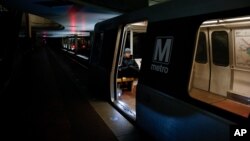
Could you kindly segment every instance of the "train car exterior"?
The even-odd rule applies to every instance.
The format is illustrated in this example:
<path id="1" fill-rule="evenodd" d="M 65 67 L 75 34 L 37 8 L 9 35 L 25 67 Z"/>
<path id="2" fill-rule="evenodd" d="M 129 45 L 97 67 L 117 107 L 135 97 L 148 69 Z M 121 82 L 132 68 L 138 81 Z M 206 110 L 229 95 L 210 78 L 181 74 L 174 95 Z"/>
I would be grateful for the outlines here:
<path id="1" fill-rule="evenodd" d="M 61 48 L 66 54 L 68 56 L 72 59 L 76 60 L 78 62 L 85 68 L 87 68 L 89 63 L 90 49 L 91 43 L 90 45 L 91 39 L 89 33 L 85 33 L 87 34 L 84 36 L 78 36 L 76 35 L 62 38 L 61 41 Z"/>
<path id="2" fill-rule="evenodd" d="M 250 81 L 246 78 L 250 78 L 249 68 L 250 64 L 250 52 L 249 48 L 250 42 L 248 35 L 250 27 L 250 23 L 244 21 L 241 26 L 226 25 L 233 17 L 245 17 L 250 14 L 250 1 L 246 0 L 240 0 L 236 1 L 232 0 L 225 1 L 221 0 L 202 1 L 198 0 L 184 1 L 186 2 L 172 1 L 168 2 L 123 15 L 109 20 L 98 23 L 95 27 L 94 42 L 90 58 L 90 87 L 96 95 L 106 99 L 126 113 L 134 121 L 136 125 L 150 134 L 157 140 L 180 141 L 198 141 L 202 140 L 207 141 L 216 140 L 227 141 L 232 139 L 232 130 L 233 124 L 249 128 L 250 109 L 249 105 L 250 89 Z M 119 67 L 122 61 L 123 52 L 127 46 L 134 51 L 133 55 L 135 59 L 139 60 L 139 75 L 131 79 L 119 77 Z M 127 90 L 119 86 L 127 83 L 131 81 L 132 88 L 129 88 L 135 96 L 134 108 L 128 108 L 121 103 L 120 90 L 124 95 Z M 238 58 L 237 53 L 237 48 L 240 48 L 245 53 L 242 58 Z M 229 100 L 237 101 L 235 105 L 216 102 L 226 102 Z M 224 19 L 224 23 L 216 24 L 211 24 L 215 21 L 217 22 Z M 207 93 L 213 93 L 208 95 L 199 95 L 200 91 Z M 236 110 L 230 110 L 228 104 L 232 107 L 237 107 Z M 203 49 L 199 46 L 212 46 Z M 241 109 L 244 109 L 244 113 L 237 112 Z M 133 89 L 134 82 L 136 82 L 136 88 Z M 201 42 L 203 38 L 208 40 Z M 208 103 L 207 99 L 212 99 Z M 228 49 L 224 48 L 229 45 Z"/>

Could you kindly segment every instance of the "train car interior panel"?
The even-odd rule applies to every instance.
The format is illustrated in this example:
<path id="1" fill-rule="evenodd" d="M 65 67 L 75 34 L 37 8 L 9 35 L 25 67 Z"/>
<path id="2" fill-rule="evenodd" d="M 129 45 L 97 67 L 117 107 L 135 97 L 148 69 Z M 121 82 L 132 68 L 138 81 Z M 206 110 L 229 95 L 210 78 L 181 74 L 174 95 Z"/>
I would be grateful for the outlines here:
<path id="1" fill-rule="evenodd" d="M 246 78 L 250 78 L 249 64 L 250 58 L 248 50 L 249 46 L 249 29 L 250 25 L 249 16 L 240 17 L 225 19 L 221 19 L 206 21 L 202 24 L 200 28 L 197 47 L 194 62 L 192 80 L 192 87 L 190 91 L 191 96 L 200 100 L 222 108 L 245 117 L 249 116 L 250 108 L 249 110 L 250 85 L 250 81 Z"/>

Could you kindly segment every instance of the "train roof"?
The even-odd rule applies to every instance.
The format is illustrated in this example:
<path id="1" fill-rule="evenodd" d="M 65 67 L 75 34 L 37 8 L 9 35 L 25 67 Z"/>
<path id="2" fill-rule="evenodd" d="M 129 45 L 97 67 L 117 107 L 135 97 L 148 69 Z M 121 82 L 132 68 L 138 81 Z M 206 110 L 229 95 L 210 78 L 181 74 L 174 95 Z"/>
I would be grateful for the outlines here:
<path id="1" fill-rule="evenodd" d="M 150 22 L 154 22 L 164 20 L 176 19 L 179 18 L 196 16 L 203 15 L 207 15 L 206 20 L 210 19 L 208 18 L 219 16 L 218 13 L 229 11 L 230 15 L 225 15 L 225 12 L 223 16 L 237 16 L 237 14 L 241 13 L 250 15 L 250 1 L 248 0 L 193 0 L 171 0 L 173 1 L 168 1 L 164 3 L 152 6 L 145 8 L 129 13 L 127 13 L 111 19 L 97 23 L 95 27 L 96 29 L 100 29 L 104 26 L 105 28 L 114 26 L 117 27 L 117 24 L 137 22 L 139 20 L 146 20 Z M 211 15 L 212 14 L 214 16 L 209 16 L 209 14 Z"/>

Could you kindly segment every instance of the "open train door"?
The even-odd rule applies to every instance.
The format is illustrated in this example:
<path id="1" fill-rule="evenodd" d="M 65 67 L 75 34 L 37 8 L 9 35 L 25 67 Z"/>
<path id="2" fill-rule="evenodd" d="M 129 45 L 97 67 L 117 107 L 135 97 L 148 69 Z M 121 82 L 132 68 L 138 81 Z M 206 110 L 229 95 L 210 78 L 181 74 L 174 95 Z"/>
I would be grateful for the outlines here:
<path id="1" fill-rule="evenodd" d="M 144 40 L 147 30 L 147 21 L 139 21 L 141 22 L 129 23 L 124 26 L 120 26 L 120 29 L 117 37 L 117 41 L 116 48 L 114 54 L 113 64 L 111 72 L 110 84 L 111 94 L 111 100 L 114 104 L 116 106 L 130 118 L 134 120 L 136 119 L 136 91 L 141 64 L 142 58 L 143 49 L 143 44 Z"/>

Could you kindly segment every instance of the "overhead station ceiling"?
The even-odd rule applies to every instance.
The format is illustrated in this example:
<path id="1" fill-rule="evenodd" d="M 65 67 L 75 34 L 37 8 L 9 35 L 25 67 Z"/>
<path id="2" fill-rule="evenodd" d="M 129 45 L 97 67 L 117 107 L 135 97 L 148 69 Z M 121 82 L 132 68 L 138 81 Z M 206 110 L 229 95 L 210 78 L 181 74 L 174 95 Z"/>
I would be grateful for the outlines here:
<path id="1" fill-rule="evenodd" d="M 29 14 L 31 25 L 37 30 L 37 34 L 41 36 L 55 37 L 59 37 L 70 36 L 75 35 L 88 36 L 89 31 L 93 31 L 94 27 L 96 23 L 119 15 L 128 12 L 159 3 L 167 0 L 124 0 L 64 0 L 3 0 L 5 5 L 8 7 L 15 8 L 30 14 Z M 52 28 L 48 28 L 50 24 Z"/>

